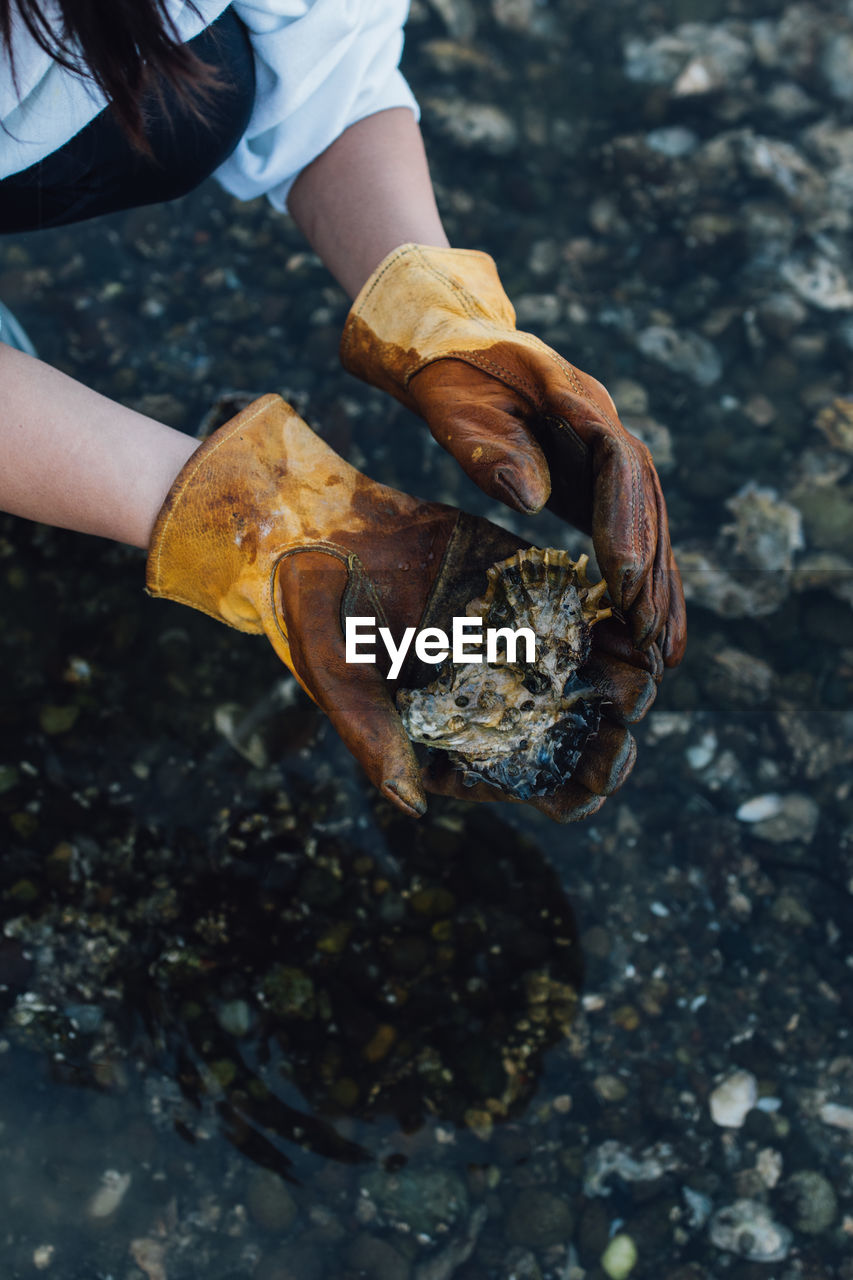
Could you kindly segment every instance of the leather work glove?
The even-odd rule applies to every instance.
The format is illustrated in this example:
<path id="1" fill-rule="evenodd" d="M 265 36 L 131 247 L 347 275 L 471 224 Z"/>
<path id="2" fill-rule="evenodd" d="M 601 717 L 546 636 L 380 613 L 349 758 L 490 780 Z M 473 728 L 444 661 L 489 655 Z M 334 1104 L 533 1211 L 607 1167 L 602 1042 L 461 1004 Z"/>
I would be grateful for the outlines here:
<path id="1" fill-rule="evenodd" d="M 526 544 L 498 526 L 443 505 L 423 501 L 372 481 L 342 459 L 277 395 L 261 397 L 208 438 L 181 470 L 158 516 L 152 536 L 147 567 L 147 591 L 199 609 L 242 631 L 266 635 L 278 655 L 327 715 L 374 785 L 396 806 L 412 816 L 425 812 L 424 787 L 415 754 L 393 703 L 395 685 L 379 664 L 345 662 L 344 619 L 371 616 L 399 642 L 405 628 L 438 625 L 449 631 L 452 613 L 465 613 L 462 603 L 484 589 L 486 568 Z M 529 801 L 561 822 L 593 812 L 627 775 L 634 761 L 634 743 L 623 724 L 641 716 L 654 698 L 657 674 L 645 653 L 637 656 L 624 636 L 611 652 L 593 650 L 592 668 L 609 717 L 585 749 L 575 775 L 556 794 Z M 435 679 L 436 667 L 407 665 L 398 680 L 405 687 Z M 458 792 L 473 799 L 507 799 L 502 792 L 473 789 Z M 431 789 L 451 792 L 454 782 L 439 770 Z"/>
<path id="2" fill-rule="evenodd" d="M 425 419 L 433 435 L 486 493 L 529 515 L 545 506 L 592 536 L 596 557 L 614 605 L 628 620 L 634 644 L 641 649 L 656 642 L 665 665 L 677 665 L 685 648 L 685 608 L 680 578 L 671 549 L 666 510 L 658 476 L 647 447 L 623 428 L 609 394 L 599 382 L 571 365 L 536 336 L 516 330 L 514 310 L 503 289 L 493 259 L 481 252 L 405 244 L 390 252 L 363 287 L 349 312 L 341 343 L 341 361 L 349 372 L 388 392 Z"/>

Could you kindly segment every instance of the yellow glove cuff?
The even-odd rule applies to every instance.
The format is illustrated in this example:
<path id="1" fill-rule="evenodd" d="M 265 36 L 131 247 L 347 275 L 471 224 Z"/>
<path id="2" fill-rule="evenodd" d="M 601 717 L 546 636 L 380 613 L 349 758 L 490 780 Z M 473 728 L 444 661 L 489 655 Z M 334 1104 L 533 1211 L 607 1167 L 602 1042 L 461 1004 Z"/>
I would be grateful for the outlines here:
<path id="1" fill-rule="evenodd" d="M 378 266 L 357 296 L 346 321 L 340 345 L 340 359 L 348 371 L 413 407 L 407 390 L 410 379 L 425 366 L 442 357 L 469 358 L 472 352 L 488 348 L 515 331 L 515 312 L 504 291 L 493 259 L 484 252 L 404 244 L 393 250 Z"/>

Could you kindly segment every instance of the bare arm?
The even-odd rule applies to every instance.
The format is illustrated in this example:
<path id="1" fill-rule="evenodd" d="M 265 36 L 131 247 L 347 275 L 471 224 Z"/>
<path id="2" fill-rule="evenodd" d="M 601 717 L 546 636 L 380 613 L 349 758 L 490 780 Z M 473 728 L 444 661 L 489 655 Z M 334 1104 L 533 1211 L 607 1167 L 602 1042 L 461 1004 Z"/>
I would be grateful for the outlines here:
<path id="1" fill-rule="evenodd" d="M 320 257 L 352 299 L 381 260 L 396 246 L 410 241 L 437 247 L 449 244 L 438 213 L 418 124 L 409 108 L 396 108 L 372 114 L 349 128 L 301 173 L 291 189 L 288 205 L 292 217 Z"/>
<path id="2" fill-rule="evenodd" d="M 198 441 L 110 400 L 48 366 L 0 343 L 0 384 L 4 393 L 0 414 L 0 509 L 26 518 L 147 548 L 155 517 L 178 471 L 198 446 Z M 353 297 L 381 259 L 396 246 L 409 240 L 439 246 L 447 244 L 435 203 L 418 126 L 410 110 L 403 107 L 374 114 L 352 126 L 302 172 L 291 192 L 290 211 L 303 233 L 344 288 Z"/>
<path id="3" fill-rule="evenodd" d="M 197 440 L 114 402 L 39 361 L 0 343 L 0 385 L 4 389 L 0 416 L 0 509 L 32 520 L 97 535 L 146 548 L 157 513 L 178 471 L 199 445 Z"/>

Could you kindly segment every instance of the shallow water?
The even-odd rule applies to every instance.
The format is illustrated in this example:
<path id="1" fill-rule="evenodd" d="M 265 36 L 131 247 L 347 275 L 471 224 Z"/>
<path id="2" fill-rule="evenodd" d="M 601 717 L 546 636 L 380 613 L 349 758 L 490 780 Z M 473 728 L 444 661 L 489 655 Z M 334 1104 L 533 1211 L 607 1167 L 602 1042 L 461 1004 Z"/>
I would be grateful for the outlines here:
<path id="1" fill-rule="evenodd" d="M 142 592 L 143 558 L 136 552 L 9 519 L 1 527 L 3 701 L 0 711 L 1 999 L 0 1179 L 6 1209 L 0 1264 L 3 1276 L 336 1280 L 560 1280 L 616 1274 L 610 1236 L 631 1238 L 637 1279 L 853 1277 L 853 976 L 853 610 L 850 603 L 851 453 L 837 401 L 853 394 L 849 243 L 853 100 L 836 65 L 853 46 L 849 5 L 453 3 L 415 6 L 405 64 L 417 96 L 451 242 L 493 252 L 524 323 L 610 387 L 627 423 L 649 439 L 663 475 L 675 543 L 694 567 L 688 655 L 638 729 L 639 761 L 626 786 L 586 823 L 559 829 L 523 806 L 474 807 L 433 798 L 426 818 L 410 824 L 373 795 L 347 754 L 265 645 Z M 377 479 L 499 519 L 543 545 L 586 545 L 549 516 L 530 524 L 487 501 L 399 406 L 340 372 L 336 346 L 347 303 L 291 226 L 260 202 L 240 206 L 210 184 L 175 207 L 148 209 L 70 229 L 0 241 L 0 295 L 26 325 L 44 358 L 108 394 L 192 432 L 224 390 L 283 391 L 332 445 Z M 718 34 L 680 31 L 659 83 L 628 77 L 652 40 L 699 20 Z M 716 1123 L 709 1098 L 733 1074 L 740 1127 Z M 693 59 L 714 81 L 707 91 L 676 95 L 673 85 Z M 734 573 L 715 594 L 698 554 Z M 459 99 L 500 112 L 463 116 Z"/>

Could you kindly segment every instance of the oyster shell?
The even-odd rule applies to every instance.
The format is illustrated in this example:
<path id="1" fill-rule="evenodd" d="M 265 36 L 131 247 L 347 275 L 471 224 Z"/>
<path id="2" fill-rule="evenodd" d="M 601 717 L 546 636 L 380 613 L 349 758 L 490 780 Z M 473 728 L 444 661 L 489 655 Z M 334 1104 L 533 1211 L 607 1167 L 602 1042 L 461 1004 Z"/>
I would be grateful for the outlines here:
<path id="1" fill-rule="evenodd" d="M 531 627 L 536 638 L 535 660 L 509 662 L 505 645 L 494 663 L 445 661 L 436 679 L 423 688 L 399 690 L 396 704 L 411 740 L 448 752 L 469 786 L 482 780 L 519 799 L 552 793 L 571 776 L 588 736 L 596 731 L 599 718 L 597 690 L 578 673 L 589 655 L 591 626 L 612 612 L 601 604 L 606 582 L 591 583 L 586 574 L 587 555 L 573 561 L 566 551 L 531 548 L 522 550 L 489 568 L 486 593 L 466 606 L 468 617 L 482 617 L 484 628 Z"/>

